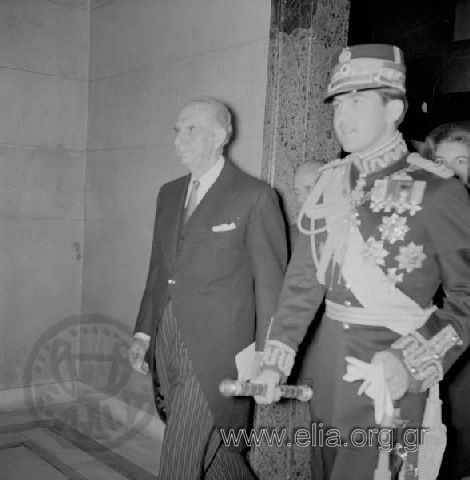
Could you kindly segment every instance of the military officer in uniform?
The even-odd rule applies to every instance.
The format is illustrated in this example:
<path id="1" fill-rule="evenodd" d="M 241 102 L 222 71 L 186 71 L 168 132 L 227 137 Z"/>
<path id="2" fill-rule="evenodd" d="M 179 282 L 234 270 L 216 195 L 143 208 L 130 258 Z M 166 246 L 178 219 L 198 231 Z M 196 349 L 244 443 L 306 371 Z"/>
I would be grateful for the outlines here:
<path id="1" fill-rule="evenodd" d="M 315 336 L 313 352 L 301 369 L 313 380 L 314 396 L 311 402 L 313 424 L 311 432 L 313 478 L 336 480 L 378 480 L 396 478 L 390 473 L 399 468 L 402 479 L 433 478 L 437 473 L 442 449 L 430 453 L 437 464 L 425 460 L 426 432 L 419 450 L 410 442 L 407 449 L 388 452 L 384 433 L 398 433 L 400 424 L 408 429 L 420 427 L 427 403 L 435 399 L 438 382 L 469 343 L 470 323 L 470 205 L 465 190 L 448 169 L 409 152 L 398 128 L 406 110 L 405 69 L 402 51 L 397 46 L 369 44 L 347 47 L 340 52 L 329 83 L 326 100 L 333 106 L 335 132 L 347 156 L 329 163 L 321 170 L 317 181 L 298 218 L 300 234 L 284 282 L 277 311 L 273 319 L 265 349 L 262 373 L 253 381 L 267 385 L 266 394 L 255 398 L 260 403 L 269 403 L 280 398 L 274 385 L 286 381 L 293 365 L 297 350 L 318 307 L 326 296 L 326 310 Z M 441 309 L 432 306 L 433 295 L 441 283 L 447 297 Z M 438 436 L 430 448 L 437 448 L 442 438 Z"/>

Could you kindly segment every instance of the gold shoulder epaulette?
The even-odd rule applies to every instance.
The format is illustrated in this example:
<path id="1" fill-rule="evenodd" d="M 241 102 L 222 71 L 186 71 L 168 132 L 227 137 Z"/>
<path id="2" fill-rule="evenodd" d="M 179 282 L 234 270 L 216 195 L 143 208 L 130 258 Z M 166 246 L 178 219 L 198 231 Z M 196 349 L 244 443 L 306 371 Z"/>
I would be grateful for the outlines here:
<path id="1" fill-rule="evenodd" d="M 414 152 L 409 155 L 407 159 L 408 163 L 413 166 L 425 170 L 434 174 L 442 178 L 450 178 L 454 176 L 454 172 L 449 168 L 443 165 L 440 165 L 433 161 L 426 159 L 417 153 Z"/>

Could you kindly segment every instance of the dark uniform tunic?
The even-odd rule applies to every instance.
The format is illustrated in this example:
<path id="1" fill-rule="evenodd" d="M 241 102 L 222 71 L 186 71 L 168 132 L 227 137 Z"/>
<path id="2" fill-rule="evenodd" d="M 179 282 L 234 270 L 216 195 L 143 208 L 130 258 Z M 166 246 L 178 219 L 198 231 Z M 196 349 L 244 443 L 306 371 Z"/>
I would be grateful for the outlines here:
<path id="1" fill-rule="evenodd" d="M 447 345 L 438 357 L 444 373 L 468 345 L 470 330 L 470 208 L 467 192 L 456 179 L 444 179 L 428 170 L 433 168 L 425 159 L 419 160 L 427 169 L 410 167 L 407 154 L 387 167 L 366 176 L 363 191 L 363 200 L 356 205 L 356 217 L 363 240 L 376 247 L 362 253 L 376 263 L 388 277 L 392 288 L 397 288 L 423 308 L 428 308 L 438 287 L 442 282 L 446 295 L 443 308 L 435 311 L 418 331 L 423 342 L 447 338 Z M 314 445 L 321 443 L 320 432 L 322 428 L 325 440 L 328 428 L 339 429 L 342 441 L 349 445 L 315 452 L 313 467 L 314 478 L 345 479 L 371 479 L 376 468 L 378 452 L 376 448 L 355 448 L 351 446 L 351 434 L 356 427 L 376 427 L 373 402 L 369 397 L 356 395 L 360 382 L 349 383 L 341 379 L 346 372 L 346 355 L 369 363 L 375 353 L 388 350 L 402 336 L 386 327 L 351 324 L 330 319 L 327 311 L 318 329 L 314 342 L 304 361 L 300 379 L 313 382 L 312 418 L 317 420 L 317 438 L 312 440 Z M 311 241 L 309 235 L 301 235 L 297 243 L 285 279 L 278 309 L 270 334 L 270 341 L 280 342 L 296 351 L 316 311 L 326 294 L 327 300 L 348 307 L 363 307 L 341 275 L 340 267 L 329 265 L 323 285 L 317 278 L 317 268 L 312 256 Z M 413 190 L 416 181 L 425 182 L 424 193 L 416 210 L 395 208 L 393 204 L 386 208 L 371 208 L 370 195 L 378 179 L 389 180 L 394 174 L 405 170 L 409 180 L 403 183 L 408 191 Z M 420 425 L 426 397 L 425 389 L 437 379 L 415 375 L 412 381 L 414 393 L 408 392 L 400 401 L 401 417 L 410 421 L 412 425 Z M 359 173 L 352 163 L 350 180 L 352 191 L 357 184 Z M 317 250 L 321 251 L 327 232 L 316 236 Z M 398 346 L 396 352 L 400 358 L 401 352 Z"/>

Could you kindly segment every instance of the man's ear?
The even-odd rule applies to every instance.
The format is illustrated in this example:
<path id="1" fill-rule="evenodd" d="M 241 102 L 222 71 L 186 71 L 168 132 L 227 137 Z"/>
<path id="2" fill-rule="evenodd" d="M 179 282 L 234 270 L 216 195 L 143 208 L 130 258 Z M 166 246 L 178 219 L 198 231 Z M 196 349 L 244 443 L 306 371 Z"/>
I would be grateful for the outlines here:
<path id="1" fill-rule="evenodd" d="M 402 100 L 398 99 L 392 99 L 388 101 L 386 107 L 386 111 L 387 121 L 391 123 L 396 123 L 400 119 L 403 114 L 404 110 L 404 104 Z"/>
<path id="2" fill-rule="evenodd" d="M 224 128 L 218 126 L 214 128 L 214 145 L 215 149 L 218 149 L 223 146 L 227 136 L 227 133 Z"/>

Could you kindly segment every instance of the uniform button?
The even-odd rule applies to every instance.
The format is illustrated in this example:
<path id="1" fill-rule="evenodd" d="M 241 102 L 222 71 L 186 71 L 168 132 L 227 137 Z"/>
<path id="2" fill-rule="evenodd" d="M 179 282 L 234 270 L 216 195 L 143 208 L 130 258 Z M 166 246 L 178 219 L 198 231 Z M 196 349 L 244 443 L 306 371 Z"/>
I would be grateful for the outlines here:
<path id="1" fill-rule="evenodd" d="M 172 279 L 169 279 L 168 282 L 169 285 L 175 285 L 176 283 L 176 281 Z"/>
<path id="2" fill-rule="evenodd" d="M 350 324 L 348 323 L 343 323 L 343 328 L 346 330 L 350 328 Z"/>
<path id="3" fill-rule="evenodd" d="M 348 300 L 347 300 L 343 303 L 347 306 L 351 306 L 351 302 Z"/>
<path id="4" fill-rule="evenodd" d="M 345 287 L 348 289 L 350 289 L 350 285 L 347 283 L 345 283 Z"/>

